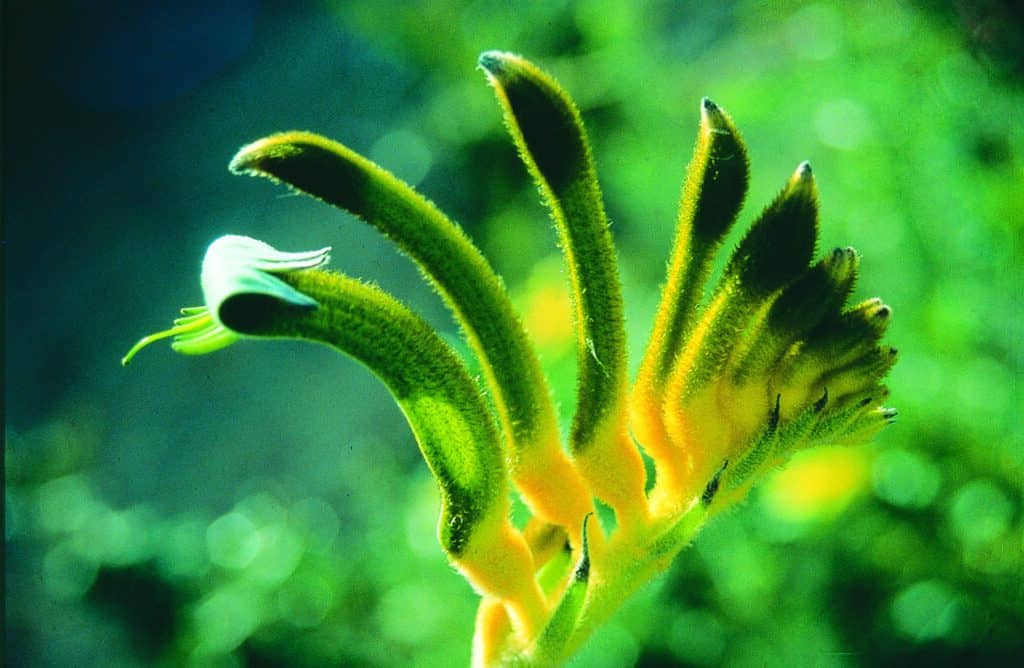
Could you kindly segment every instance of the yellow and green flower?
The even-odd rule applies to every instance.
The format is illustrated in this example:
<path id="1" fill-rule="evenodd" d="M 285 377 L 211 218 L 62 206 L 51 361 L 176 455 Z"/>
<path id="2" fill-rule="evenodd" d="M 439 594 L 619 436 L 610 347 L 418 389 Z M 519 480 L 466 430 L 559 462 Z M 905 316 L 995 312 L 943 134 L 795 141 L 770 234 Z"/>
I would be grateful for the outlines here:
<path id="1" fill-rule="evenodd" d="M 123 358 L 125 364 L 148 343 L 173 336 L 172 348 L 187 355 L 212 352 L 243 338 L 298 338 L 328 344 L 361 361 L 386 384 L 403 410 L 443 497 L 438 539 L 449 558 L 482 596 L 474 645 L 475 665 L 556 665 L 568 658 L 641 585 L 666 568 L 712 516 L 743 500 L 751 486 L 798 451 L 821 445 L 853 445 L 867 441 L 894 418 L 882 380 L 897 358 L 895 349 L 881 344 L 892 310 L 877 298 L 846 306 L 858 273 L 858 255 L 850 248 L 836 248 L 815 261 L 818 230 L 817 190 L 810 164 L 802 162 L 734 248 L 717 283 L 708 287 L 712 265 L 740 211 L 749 182 L 746 148 L 729 115 L 709 99 L 702 99 L 696 147 L 682 188 L 675 240 L 652 333 L 635 382 L 628 379 L 624 314 L 616 254 L 586 133 L 577 107 L 551 77 L 518 55 L 487 51 L 478 61 L 500 102 L 511 137 L 550 212 L 567 266 L 578 372 L 577 402 L 564 444 L 546 376 L 503 283 L 472 240 L 426 198 L 382 168 L 337 142 L 304 131 L 273 135 L 243 147 L 231 162 L 233 172 L 267 177 L 356 215 L 379 230 L 411 258 L 451 309 L 483 371 L 481 384 L 470 374 L 466 362 L 420 317 L 378 288 L 323 268 L 330 249 L 285 254 L 249 237 L 225 236 L 210 245 L 201 272 L 204 306 L 186 309 L 172 328 L 144 338 Z M 523 527 L 511 521 L 510 494 L 514 489 L 533 515 Z M 650 481 L 643 453 L 654 463 Z"/>

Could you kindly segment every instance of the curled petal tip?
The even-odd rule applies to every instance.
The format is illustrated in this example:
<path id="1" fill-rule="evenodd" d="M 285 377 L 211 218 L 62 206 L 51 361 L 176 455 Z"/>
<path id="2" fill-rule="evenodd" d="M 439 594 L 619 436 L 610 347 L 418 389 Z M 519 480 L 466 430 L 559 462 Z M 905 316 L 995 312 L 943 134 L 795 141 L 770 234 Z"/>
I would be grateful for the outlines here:
<path id="1" fill-rule="evenodd" d="M 329 248 L 297 253 L 282 252 L 259 240 L 237 235 L 226 235 L 212 242 L 204 259 L 201 279 L 206 303 L 218 324 L 233 330 L 244 333 L 251 328 L 251 323 L 260 322 L 259 312 L 265 312 L 272 302 L 303 309 L 316 309 L 316 301 L 285 283 L 277 275 L 318 267 L 329 260 Z"/>
<path id="2" fill-rule="evenodd" d="M 329 260 L 330 247 L 304 252 L 282 252 L 259 240 L 237 235 L 224 235 L 210 244 L 203 262 L 201 280 L 205 301 L 205 306 L 181 309 L 181 317 L 175 319 L 172 327 L 140 339 L 120 361 L 126 367 L 140 350 L 158 340 L 173 337 L 172 349 L 179 353 L 194 355 L 209 353 L 232 344 L 251 330 L 251 324 L 278 312 L 282 306 L 306 310 L 318 308 L 318 302 L 282 281 L 279 275 L 319 267 Z"/>

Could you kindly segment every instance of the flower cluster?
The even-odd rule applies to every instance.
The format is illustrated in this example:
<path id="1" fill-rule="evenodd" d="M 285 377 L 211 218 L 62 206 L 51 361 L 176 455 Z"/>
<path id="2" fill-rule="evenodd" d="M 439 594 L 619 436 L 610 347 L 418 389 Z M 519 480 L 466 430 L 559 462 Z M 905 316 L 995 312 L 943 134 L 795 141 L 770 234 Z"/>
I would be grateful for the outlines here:
<path id="1" fill-rule="evenodd" d="M 744 143 L 726 112 L 704 98 L 695 152 L 685 177 L 668 276 L 638 377 L 630 386 L 627 375 L 624 316 L 616 256 L 586 134 L 577 108 L 553 79 L 520 56 L 487 51 L 479 61 L 504 111 L 507 127 L 550 212 L 565 256 L 573 304 L 579 395 L 567 443 L 563 443 L 545 375 L 502 282 L 468 236 L 424 197 L 376 164 L 334 141 L 305 131 L 273 135 L 242 148 L 231 163 L 232 171 L 271 178 L 356 215 L 396 243 L 417 265 L 449 306 L 484 371 L 482 388 L 462 360 L 427 323 L 382 290 L 323 268 L 330 249 L 285 254 L 249 237 L 223 236 L 209 247 L 201 275 L 205 306 L 185 310 L 172 328 L 141 340 L 122 361 L 155 340 L 174 336 L 173 349 L 188 354 L 212 352 L 244 337 L 291 337 L 326 343 L 363 362 L 386 384 L 402 408 L 442 494 L 439 540 L 448 557 L 482 595 L 473 652 L 476 665 L 553 665 L 565 660 L 634 591 L 669 564 L 712 515 L 738 502 L 761 475 L 800 449 L 821 445 L 865 442 L 896 415 L 882 404 L 888 393 L 881 384 L 897 353 L 880 343 L 892 311 L 875 298 L 847 308 L 859 260 L 852 248 L 836 249 L 814 261 L 818 227 L 817 194 L 811 167 L 803 162 L 733 251 L 717 284 L 707 289 L 712 264 L 745 199 L 749 168 Z M 512 524 L 509 495 L 514 488 L 534 515 L 524 526 Z M 595 519 L 598 499 L 614 511 L 614 518 Z M 655 479 L 649 482 L 638 442 L 653 462 Z"/>

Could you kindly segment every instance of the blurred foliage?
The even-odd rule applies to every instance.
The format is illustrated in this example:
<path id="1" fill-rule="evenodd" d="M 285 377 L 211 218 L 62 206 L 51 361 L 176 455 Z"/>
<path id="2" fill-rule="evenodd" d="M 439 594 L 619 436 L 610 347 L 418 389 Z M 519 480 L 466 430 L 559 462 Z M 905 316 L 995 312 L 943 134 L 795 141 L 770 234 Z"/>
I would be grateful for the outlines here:
<path id="1" fill-rule="evenodd" d="M 136 309 L 193 279 L 178 257 L 215 231 L 255 232 L 298 205 L 241 182 L 196 181 L 201 162 L 220 167 L 239 143 L 292 124 L 341 137 L 411 182 L 464 224 L 506 279 L 539 343 L 561 406 L 571 407 L 574 382 L 563 279 L 544 212 L 500 126 L 500 114 L 474 63 L 481 50 L 499 48 L 522 52 L 555 73 L 579 103 L 588 123 L 622 261 L 633 360 L 645 340 L 673 232 L 679 180 L 692 144 L 702 94 L 727 108 L 748 141 L 753 177 L 749 201 L 768 201 L 799 160 L 811 159 L 821 188 L 823 247 L 852 244 L 863 257 L 859 297 L 881 295 L 897 312 L 889 337 L 902 352 L 889 384 L 901 420 L 866 449 L 811 451 L 757 490 L 745 507 L 714 522 L 664 577 L 643 591 L 582 651 L 578 666 L 1007 665 L 1024 652 L 1024 431 L 1020 383 L 1024 335 L 1024 114 L 1019 11 L 995 2 L 560 2 L 530 3 L 348 0 L 287 10 L 275 4 L 184 16 L 182 26 L 219 21 L 224 32 L 249 44 L 221 65 L 174 78 L 161 97 L 150 80 L 137 108 L 96 109 L 81 81 L 131 53 L 93 61 L 67 59 L 102 45 L 62 40 L 39 26 L 74 31 L 74 14 L 5 5 L 5 121 L 6 321 L 5 541 L 6 665 L 466 666 L 476 598 L 447 566 L 434 538 L 437 496 L 396 413 L 366 377 L 331 357 L 294 357 L 252 373 L 303 376 L 268 399 L 234 369 L 296 356 L 294 348 L 141 372 L 136 380 L 111 380 L 128 342 L 168 308 L 147 304 L 124 335 L 121 306 L 96 325 L 92 292 Z M 39 191 L 78 193 L 94 186 L 52 172 L 56 151 L 66 163 L 87 165 L 124 186 L 75 200 L 69 231 L 91 230 L 79 254 L 50 246 L 54 216 Z M 399 260 L 356 236 L 349 260 L 372 277 Z M 415 273 L 398 268 L 381 278 L 434 318 L 439 308 L 415 287 Z M 138 163 L 109 164 L 101 148 L 125 128 L 130 142 L 145 142 Z M 134 262 L 151 238 L 172 247 L 164 227 L 192 218 L 179 245 Z M 64 45 L 45 59 L 13 31 Z M 77 304 L 42 286 L 80 281 Z M 35 85 L 60 102 L 35 113 Z M 256 77 L 270 60 L 278 66 L 276 88 Z M 137 119 L 148 114 L 167 126 L 160 135 Z M 157 274 L 152 286 L 130 286 L 142 274 Z M 152 7 L 144 24 L 168 25 Z M 344 387 L 325 384 L 336 368 Z M 309 392 L 310 403 L 280 397 Z"/>

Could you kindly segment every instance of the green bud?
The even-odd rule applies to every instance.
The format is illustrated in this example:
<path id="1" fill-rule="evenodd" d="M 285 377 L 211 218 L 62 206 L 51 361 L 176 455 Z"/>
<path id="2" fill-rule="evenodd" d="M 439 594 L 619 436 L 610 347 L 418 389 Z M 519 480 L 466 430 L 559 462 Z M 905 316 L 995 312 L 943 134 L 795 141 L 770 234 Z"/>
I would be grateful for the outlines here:
<path id="1" fill-rule="evenodd" d="M 726 280 L 733 278 L 738 280 L 744 293 L 754 298 L 763 298 L 797 278 L 804 272 L 813 257 L 817 234 L 817 190 L 809 162 L 803 162 L 797 168 L 787 184 L 773 202 L 764 210 L 735 250 L 726 269 Z"/>

